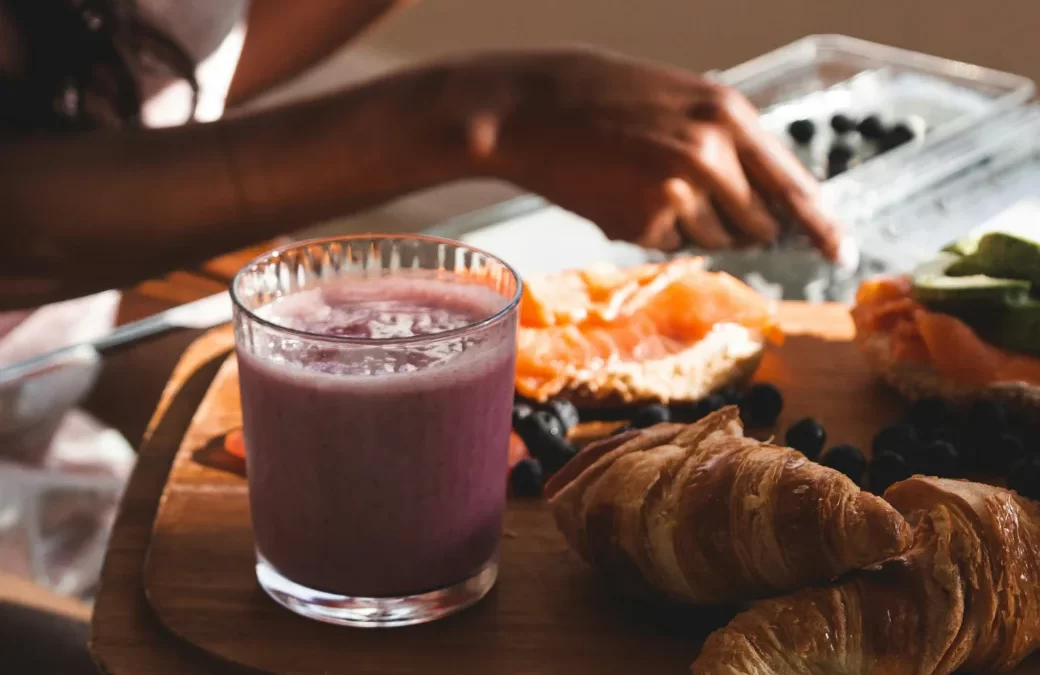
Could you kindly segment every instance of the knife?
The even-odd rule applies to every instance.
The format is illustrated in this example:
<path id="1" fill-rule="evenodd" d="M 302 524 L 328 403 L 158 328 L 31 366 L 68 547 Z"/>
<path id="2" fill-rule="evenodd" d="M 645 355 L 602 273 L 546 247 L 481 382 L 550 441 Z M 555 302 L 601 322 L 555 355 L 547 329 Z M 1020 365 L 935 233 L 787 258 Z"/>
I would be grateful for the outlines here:
<path id="1" fill-rule="evenodd" d="M 125 345 L 174 329 L 205 329 L 229 322 L 232 317 L 232 305 L 228 291 L 214 295 L 164 311 L 152 316 L 123 325 L 104 335 L 91 341 L 72 345 L 23 361 L 0 368 L 0 385 L 44 374 L 65 366 L 95 361 L 100 355 Z"/>

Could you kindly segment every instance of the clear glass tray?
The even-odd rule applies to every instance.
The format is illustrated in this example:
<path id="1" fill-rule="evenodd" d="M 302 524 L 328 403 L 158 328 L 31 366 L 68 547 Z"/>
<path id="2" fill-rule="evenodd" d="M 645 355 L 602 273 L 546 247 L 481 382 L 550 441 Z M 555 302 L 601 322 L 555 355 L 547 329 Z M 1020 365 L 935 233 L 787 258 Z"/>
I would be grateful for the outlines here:
<path id="1" fill-rule="evenodd" d="M 1040 105 L 1033 104 L 973 131 L 948 152 L 971 158 L 968 166 L 925 189 L 899 199 L 891 198 L 888 205 L 873 210 L 848 224 L 860 246 L 861 258 L 857 273 L 831 288 L 831 294 L 840 299 L 850 299 L 859 281 L 875 274 L 906 272 L 950 242 L 973 232 L 996 228 L 1040 235 Z M 921 164 L 918 170 L 926 173 L 943 160 L 939 156 Z"/>
<path id="2" fill-rule="evenodd" d="M 716 75 L 717 79 L 743 92 L 761 111 L 764 125 L 783 139 L 821 179 L 826 179 L 825 158 L 833 142 L 839 139 L 866 158 L 835 178 L 845 199 L 903 177 L 914 158 L 935 145 L 1019 105 L 1030 99 L 1035 88 L 1029 78 L 839 35 L 820 35 L 807 37 Z M 839 136 L 832 131 L 828 123 L 837 112 L 858 119 L 877 114 L 886 125 L 914 121 L 918 135 L 914 141 L 879 154 L 877 146 L 854 133 Z M 786 132 L 790 123 L 802 119 L 813 120 L 817 131 L 810 146 L 798 146 Z"/>

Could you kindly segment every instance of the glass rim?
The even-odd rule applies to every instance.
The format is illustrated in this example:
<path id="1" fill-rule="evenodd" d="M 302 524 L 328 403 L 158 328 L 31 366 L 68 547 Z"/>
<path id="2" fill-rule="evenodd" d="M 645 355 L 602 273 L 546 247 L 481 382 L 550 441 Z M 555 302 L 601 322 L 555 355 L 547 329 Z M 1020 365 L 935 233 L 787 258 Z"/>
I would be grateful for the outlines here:
<path id="1" fill-rule="evenodd" d="M 480 248 L 449 238 L 420 234 L 369 234 L 337 235 L 311 238 L 288 243 L 257 255 L 236 272 L 229 285 L 229 294 L 234 307 L 244 313 L 250 319 L 268 328 L 286 333 L 303 339 L 368 346 L 414 344 L 462 335 L 495 324 L 507 316 L 519 305 L 523 292 L 523 280 L 513 267 L 500 258 Z M 367 338 L 331 335 L 288 327 L 262 317 L 244 305 L 238 295 L 237 286 L 240 279 L 246 272 L 262 261 L 272 259 L 294 249 L 337 242 L 370 241 L 379 239 L 416 241 L 457 246 L 485 256 L 503 266 L 516 281 L 516 290 L 504 306 L 489 316 L 457 328 L 429 334 L 392 338 Z"/>

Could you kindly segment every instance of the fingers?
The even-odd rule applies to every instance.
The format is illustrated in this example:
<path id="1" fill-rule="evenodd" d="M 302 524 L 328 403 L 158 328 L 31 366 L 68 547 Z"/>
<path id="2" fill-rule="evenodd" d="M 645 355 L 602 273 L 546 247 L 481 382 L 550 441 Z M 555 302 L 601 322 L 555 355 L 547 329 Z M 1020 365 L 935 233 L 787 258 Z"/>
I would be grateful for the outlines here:
<path id="1" fill-rule="evenodd" d="M 779 225 L 750 184 L 741 164 L 732 140 L 722 129 L 714 125 L 698 125 L 691 131 L 692 151 L 690 156 L 695 174 L 703 183 L 734 226 L 755 240 L 762 242 L 774 242 L 779 235 Z"/>
<path id="2" fill-rule="evenodd" d="M 818 186 L 801 164 L 776 140 L 770 137 L 748 136 L 741 150 L 744 164 L 765 193 L 802 225 L 806 233 L 817 247 L 832 261 L 836 258 L 842 235 L 839 226 L 822 208 L 818 196 Z"/>
<path id="3" fill-rule="evenodd" d="M 657 136 L 644 139 L 644 148 L 650 147 L 668 171 L 683 182 L 696 193 L 700 191 L 701 199 L 687 199 L 690 205 L 682 221 L 688 224 L 684 231 L 717 247 L 734 244 L 734 238 L 727 231 L 711 206 L 710 196 L 717 204 L 731 227 L 748 242 L 774 242 L 779 234 L 779 225 L 748 181 L 731 140 L 724 130 L 715 125 L 700 123 L 685 129 L 682 138 Z"/>
<path id="4" fill-rule="evenodd" d="M 663 188 L 666 200 L 672 204 L 676 215 L 675 224 L 686 238 L 693 240 L 702 247 L 708 249 L 721 249 L 733 246 L 735 240 L 726 230 L 715 211 L 707 194 L 702 190 L 693 187 L 686 180 L 674 178 L 666 181 Z"/>
<path id="5" fill-rule="evenodd" d="M 663 208 L 656 211 L 634 242 L 642 247 L 666 251 L 674 251 L 682 245 L 682 238 L 676 228 L 676 212 L 670 208 Z"/>
<path id="6" fill-rule="evenodd" d="M 819 184 L 796 157 L 785 148 L 779 139 L 762 128 L 753 109 L 750 115 L 738 105 L 728 121 L 743 165 L 761 190 L 802 225 L 806 233 L 825 256 L 832 260 L 837 260 L 842 237 L 842 233 L 837 223 L 822 209 L 818 198 Z"/>
<path id="7" fill-rule="evenodd" d="M 711 200 L 705 191 L 680 178 L 669 178 L 662 183 L 654 201 L 659 204 L 650 211 L 650 219 L 636 243 L 646 247 L 667 251 L 675 250 L 681 246 L 684 239 L 693 241 L 705 249 L 720 249 L 734 246 L 734 238 L 725 228 L 712 206 Z"/>

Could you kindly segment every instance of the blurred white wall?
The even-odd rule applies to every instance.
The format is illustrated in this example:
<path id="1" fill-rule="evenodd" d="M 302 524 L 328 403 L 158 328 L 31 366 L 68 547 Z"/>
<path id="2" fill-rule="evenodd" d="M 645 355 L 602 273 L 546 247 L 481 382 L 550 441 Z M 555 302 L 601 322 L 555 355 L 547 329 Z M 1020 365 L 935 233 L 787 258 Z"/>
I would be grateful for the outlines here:
<path id="1" fill-rule="evenodd" d="M 842 33 L 1012 71 L 1040 79 L 1040 47 L 1033 36 L 1040 25 L 1040 3 L 1036 0 L 821 0 L 639 0 L 423 0 L 384 21 L 358 43 L 272 97 L 276 101 L 337 87 L 408 63 L 419 62 L 461 50 L 495 47 L 521 47 L 568 43 L 592 44 L 696 70 L 725 68 L 811 33 Z M 468 184 L 412 197 L 362 217 L 372 229 L 417 229 L 456 214 L 503 199 L 516 192 L 503 186 Z"/>

